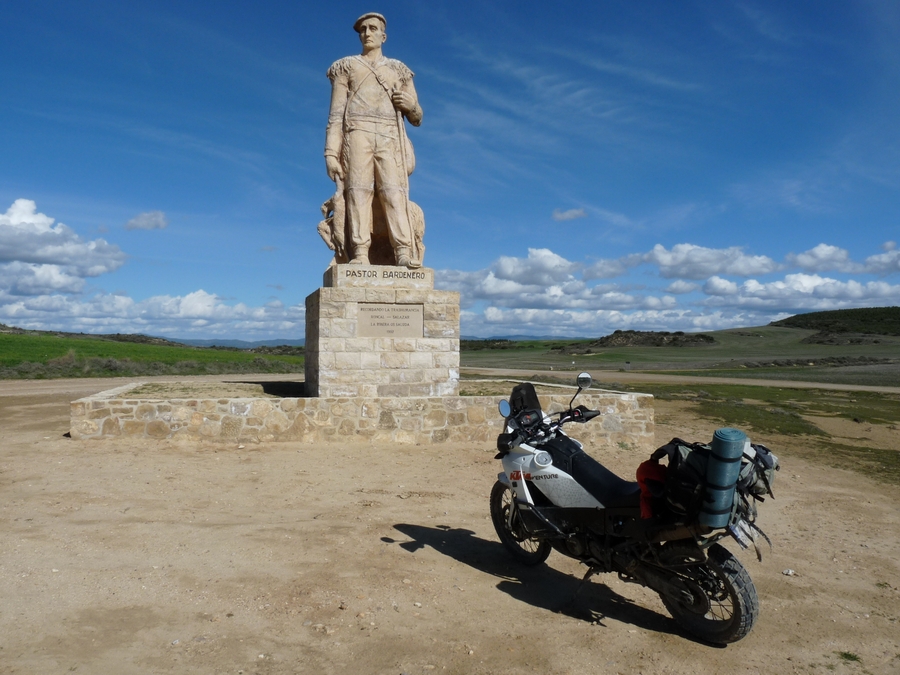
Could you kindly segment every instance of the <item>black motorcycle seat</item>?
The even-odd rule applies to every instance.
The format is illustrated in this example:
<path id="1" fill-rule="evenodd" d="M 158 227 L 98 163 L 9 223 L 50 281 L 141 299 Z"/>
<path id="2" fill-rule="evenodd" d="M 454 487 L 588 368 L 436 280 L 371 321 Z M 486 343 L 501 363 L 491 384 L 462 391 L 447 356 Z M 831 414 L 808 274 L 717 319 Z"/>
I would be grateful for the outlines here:
<path id="1" fill-rule="evenodd" d="M 638 483 L 624 480 L 582 451 L 573 455 L 570 460 L 571 476 L 596 499 L 607 508 L 627 508 L 640 506 L 640 488 Z"/>

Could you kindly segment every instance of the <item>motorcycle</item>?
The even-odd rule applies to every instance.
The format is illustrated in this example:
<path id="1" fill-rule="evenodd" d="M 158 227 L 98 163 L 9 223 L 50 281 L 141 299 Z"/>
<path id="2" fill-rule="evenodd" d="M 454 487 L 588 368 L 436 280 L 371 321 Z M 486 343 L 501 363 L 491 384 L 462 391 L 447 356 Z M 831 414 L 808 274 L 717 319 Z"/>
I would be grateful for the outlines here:
<path id="1" fill-rule="evenodd" d="M 598 573 L 617 573 L 621 581 L 643 585 L 656 592 L 675 621 L 690 633 L 712 644 L 736 643 L 750 632 L 759 614 L 759 599 L 753 582 L 741 562 L 719 542 L 730 535 L 744 548 L 753 544 L 761 561 L 758 536 L 768 539 L 756 525 L 756 503 L 770 492 L 778 460 L 764 446 L 751 444 L 740 430 L 718 430 L 711 446 L 686 443 L 677 439 L 657 451 L 639 470 L 640 483 L 624 480 L 587 454 L 580 443 L 562 432 L 567 423 L 586 423 L 602 413 L 574 403 L 579 394 L 593 384 L 589 373 L 581 373 L 568 409 L 551 415 L 544 414 L 532 383 L 519 384 L 499 407 L 506 424 L 496 443 L 503 469 L 490 494 L 490 516 L 501 543 L 518 562 L 531 566 L 543 563 L 553 549 L 588 566 L 583 583 Z M 725 447 L 731 457 L 715 455 Z M 658 463 L 665 456 L 668 466 Z"/>

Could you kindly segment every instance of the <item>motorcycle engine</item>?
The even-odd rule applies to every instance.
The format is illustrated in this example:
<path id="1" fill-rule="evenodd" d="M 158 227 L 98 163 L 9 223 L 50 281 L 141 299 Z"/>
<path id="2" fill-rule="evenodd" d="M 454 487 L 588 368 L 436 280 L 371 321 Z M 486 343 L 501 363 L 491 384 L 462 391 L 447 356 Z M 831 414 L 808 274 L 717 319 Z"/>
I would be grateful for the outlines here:
<path id="1" fill-rule="evenodd" d="M 575 558 L 581 558 L 585 552 L 584 542 L 579 538 L 572 537 L 566 540 L 565 545 L 569 555 Z"/>

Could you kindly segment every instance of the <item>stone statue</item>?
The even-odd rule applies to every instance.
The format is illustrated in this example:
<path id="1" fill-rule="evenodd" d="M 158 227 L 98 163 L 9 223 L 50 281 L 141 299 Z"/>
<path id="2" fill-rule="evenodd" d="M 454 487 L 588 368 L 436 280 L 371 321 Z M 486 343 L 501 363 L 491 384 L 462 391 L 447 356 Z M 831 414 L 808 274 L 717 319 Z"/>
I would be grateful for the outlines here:
<path id="1" fill-rule="evenodd" d="M 408 179 L 415 166 L 414 150 L 406 135 L 404 117 L 414 126 L 420 126 L 423 114 L 414 88 L 412 71 L 399 61 L 382 56 L 382 46 L 386 39 L 386 20 L 380 13 L 366 13 L 353 24 L 362 44 L 362 54 L 339 59 L 329 68 L 327 75 L 333 85 L 324 152 L 327 172 L 336 185 L 336 193 L 322 207 L 324 220 L 319 224 L 319 233 L 335 254 L 335 263 L 395 265 L 411 268 L 420 268 L 424 254 L 424 217 L 421 209 L 409 200 Z"/>

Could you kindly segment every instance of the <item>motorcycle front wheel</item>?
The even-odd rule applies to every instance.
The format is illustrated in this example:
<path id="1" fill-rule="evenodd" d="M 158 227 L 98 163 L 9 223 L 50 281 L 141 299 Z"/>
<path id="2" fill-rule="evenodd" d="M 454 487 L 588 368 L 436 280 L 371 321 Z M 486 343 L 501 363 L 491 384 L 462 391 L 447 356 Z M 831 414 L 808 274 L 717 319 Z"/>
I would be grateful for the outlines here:
<path id="1" fill-rule="evenodd" d="M 708 561 L 700 562 L 697 558 L 697 549 L 690 546 L 676 544 L 664 547 L 660 555 L 661 562 L 672 571 L 676 573 L 692 594 L 691 601 L 678 600 L 660 593 L 663 603 L 674 619 L 690 633 L 710 643 L 721 644 L 733 643 L 745 637 L 753 627 L 759 612 L 759 602 L 755 586 L 743 565 L 727 549 L 716 543 L 708 549 Z"/>
<path id="2" fill-rule="evenodd" d="M 531 537 L 524 529 L 519 512 L 514 503 L 511 489 L 498 480 L 493 487 L 490 497 L 490 511 L 492 521 L 500 541 L 513 557 L 521 563 L 528 566 L 535 566 L 545 561 L 551 552 L 551 547 L 548 542 Z M 510 523 L 510 512 L 512 508 L 512 518 Z"/>

